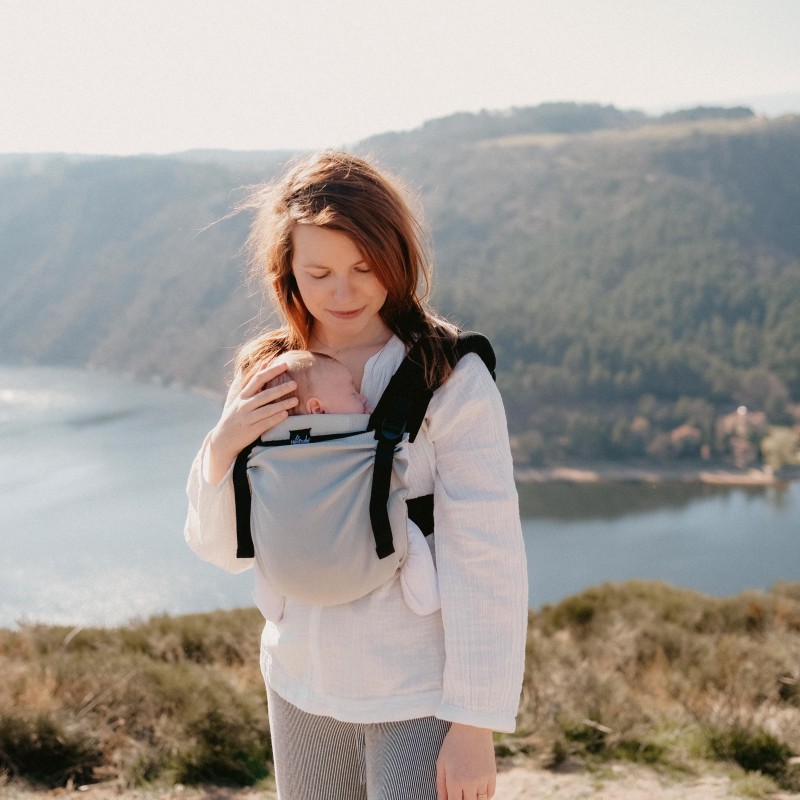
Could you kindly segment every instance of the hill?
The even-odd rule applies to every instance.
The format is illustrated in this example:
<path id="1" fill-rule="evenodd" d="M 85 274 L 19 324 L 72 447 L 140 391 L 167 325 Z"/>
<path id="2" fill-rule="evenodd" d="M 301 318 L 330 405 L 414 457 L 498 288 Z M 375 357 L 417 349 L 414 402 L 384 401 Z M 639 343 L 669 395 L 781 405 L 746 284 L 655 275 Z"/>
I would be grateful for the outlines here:
<path id="1" fill-rule="evenodd" d="M 767 433 L 769 423 L 792 424 L 800 386 L 800 117 L 765 120 L 744 109 L 694 109 L 657 118 L 597 105 L 553 104 L 501 113 L 461 114 L 427 123 L 417 130 L 374 137 L 357 146 L 399 173 L 419 195 L 432 230 L 437 263 L 434 303 L 450 317 L 489 334 L 499 354 L 500 378 L 519 462 L 539 465 L 578 458 L 729 457 L 744 464 L 759 457 L 752 444 Z M 222 391 L 222 376 L 236 346 L 264 320 L 258 300 L 244 288 L 239 251 L 248 222 L 242 216 L 225 219 L 240 186 L 271 177 L 287 154 L 221 154 L 210 151 L 172 157 L 134 158 L 3 157 L 0 161 L 0 281 L 0 360 L 84 364 Z M 741 405 L 761 414 L 737 422 L 725 416 Z"/>

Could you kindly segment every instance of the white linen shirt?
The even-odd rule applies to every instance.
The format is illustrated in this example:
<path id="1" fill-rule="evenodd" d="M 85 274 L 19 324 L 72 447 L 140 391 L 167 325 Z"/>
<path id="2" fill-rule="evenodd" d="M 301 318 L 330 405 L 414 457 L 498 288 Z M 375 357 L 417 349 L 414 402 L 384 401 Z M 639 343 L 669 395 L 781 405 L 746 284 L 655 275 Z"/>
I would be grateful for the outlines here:
<path id="1" fill-rule="evenodd" d="M 351 603 L 323 607 L 300 604 L 287 599 L 281 611 L 270 608 L 266 580 L 256 564 L 254 598 L 266 619 L 261 644 L 261 668 L 269 688 L 304 711 L 356 723 L 388 722 L 431 715 L 454 722 L 509 732 L 514 731 L 524 668 L 527 609 L 526 565 L 504 408 L 499 394 L 480 356 L 468 354 L 461 359 L 444 385 L 434 393 L 421 430 L 409 448 L 409 497 L 434 494 L 435 547 L 442 611 L 423 616 L 412 613 L 403 599 L 398 575 L 381 587 Z M 236 559 L 235 497 L 230 472 L 216 487 L 206 480 L 207 437 L 190 471 L 187 492 L 190 501 L 184 538 L 196 555 L 232 573 L 254 566 L 254 559 Z M 361 390 L 373 408 L 407 352 L 395 336 L 365 364 Z"/>

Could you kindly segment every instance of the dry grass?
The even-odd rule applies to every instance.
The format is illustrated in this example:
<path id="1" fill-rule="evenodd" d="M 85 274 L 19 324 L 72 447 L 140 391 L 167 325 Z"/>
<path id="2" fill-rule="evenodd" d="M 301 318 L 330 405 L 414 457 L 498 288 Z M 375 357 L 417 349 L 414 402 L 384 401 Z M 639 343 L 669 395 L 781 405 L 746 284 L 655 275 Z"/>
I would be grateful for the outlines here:
<path id="1" fill-rule="evenodd" d="M 153 780 L 250 784 L 268 775 L 269 743 L 263 687 L 258 668 L 259 615 L 253 610 L 174 618 L 158 617 L 145 623 L 113 630 L 32 626 L 0 633 L 0 668 L 8 678 L 0 686 L 0 770 L 11 776 L 49 785 L 112 779 L 126 786 Z"/>
<path id="2" fill-rule="evenodd" d="M 800 789 L 800 776 L 789 762 L 800 748 L 800 585 L 782 585 L 767 594 L 752 592 L 728 599 L 717 599 L 655 583 L 632 582 L 594 588 L 531 616 L 521 730 L 536 734 L 540 758 L 556 763 L 569 759 L 590 760 L 621 758 L 678 770 L 695 770 L 698 759 L 729 760 L 752 772 L 759 771 L 787 789 Z M 525 746 L 525 734 L 515 740 Z"/>
<path id="3" fill-rule="evenodd" d="M 651 140 L 662 142 L 674 142 L 698 134 L 723 136 L 767 128 L 770 121 L 757 117 L 737 119 L 703 119 L 669 123 L 654 122 L 633 127 L 627 130 L 617 128 L 596 130 L 591 132 L 566 134 L 546 133 L 518 134 L 478 141 L 475 146 L 480 149 L 499 147 L 523 147 L 536 146 L 546 148 L 556 147 L 568 141 L 580 139 L 599 143 L 626 140 L 630 141 Z"/>
<path id="4" fill-rule="evenodd" d="M 800 745 L 800 584 L 784 584 L 767 593 L 748 593 L 722 600 L 656 583 L 632 582 L 597 587 L 531 614 L 524 691 L 517 735 L 497 737 L 498 755 L 527 759 L 539 765 L 597 765 L 622 759 L 672 773 L 695 774 L 711 761 L 737 763 L 743 770 L 742 788 L 756 797 L 769 786 L 800 790 L 800 773 L 794 764 Z M 162 617 L 114 630 L 30 626 L 0 634 L 0 773 L 45 787 L 103 780 L 124 787 L 154 783 L 263 784 L 269 769 L 269 742 L 263 685 L 258 666 L 259 615 L 245 610 L 174 618 Z"/>

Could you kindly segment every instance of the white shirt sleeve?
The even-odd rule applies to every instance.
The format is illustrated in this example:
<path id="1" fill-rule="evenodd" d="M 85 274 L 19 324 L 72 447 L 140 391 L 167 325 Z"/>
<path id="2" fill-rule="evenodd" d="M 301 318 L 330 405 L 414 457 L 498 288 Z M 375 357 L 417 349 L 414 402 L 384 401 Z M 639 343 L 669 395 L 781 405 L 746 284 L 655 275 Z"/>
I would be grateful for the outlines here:
<path id="1" fill-rule="evenodd" d="M 241 572 L 252 566 L 253 558 L 240 559 L 236 557 L 237 542 L 234 493 L 232 477 L 233 463 L 218 485 L 210 484 L 205 477 L 208 473 L 206 463 L 210 434 L 205 439 L 191 467 L 186 489 L 189 505 L 184 531 L 185 540 L 194 553 L 203 559 L 231 573 Z M 226 399 L 226 405 L 234 394 L 235 381 Z"/>
<path id="2" fill-rule="evenodd" d="M 443 387 L 436 392 L 429 407 L 428 422 L 436 460 L 434 498 L 436 563 L 438 572 L 445 639 L 445 665 L 442 701 L 436 715 L 443 719 L 503 731 L 514 731 L 524 668 L 527 621 L 527 573 L 518 504 L 504 408 L 498 391 L 481 358 L 471 353 L 462 358 Z"/>

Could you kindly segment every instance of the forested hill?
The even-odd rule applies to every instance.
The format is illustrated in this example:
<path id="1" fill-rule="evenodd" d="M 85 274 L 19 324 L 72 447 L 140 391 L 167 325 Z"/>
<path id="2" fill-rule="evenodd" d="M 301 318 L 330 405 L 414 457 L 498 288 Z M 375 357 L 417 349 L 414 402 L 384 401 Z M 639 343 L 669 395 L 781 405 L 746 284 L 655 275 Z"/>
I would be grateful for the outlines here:
<path id="1" fill-rule="evenodd" d="M 501 361 L 499 376 L 520 461 L 537 463 L 573 457 L 707 454 L 726 451 L 719 418 L 740 405 L 766 413 L 768 421 L 788 424 L 793 402 L 800 400 L 800 117 L 761 120 L 744 109 L 696 109 L 656 119 L 607 107 L 553 104 L 501 114 L 461 114 L 428 123 L 415 131 L 374 137 L 356 149 L 375 154 L 419 192 L 433 235 L 437 265 L 435 303 L 444 313 L 491 336 Z M 222 390 L 224 373 L 237 343 L 250 332 L 260 304 L 244 288 L 240 248 L 248 222 L 242 215 L 211 225 L 229 212 L 239 186 L 270 177 L 286 154 L 221 154 L 211 152 L 153 158 L 0 157 L 0 360 L 86 364 Z"/>

